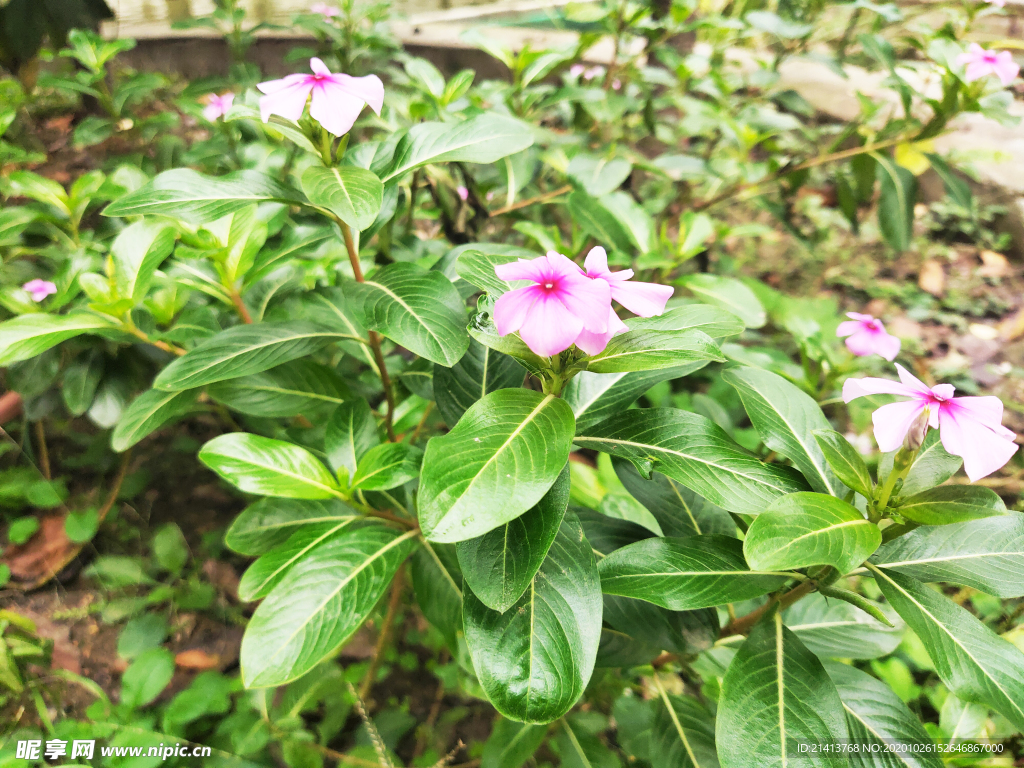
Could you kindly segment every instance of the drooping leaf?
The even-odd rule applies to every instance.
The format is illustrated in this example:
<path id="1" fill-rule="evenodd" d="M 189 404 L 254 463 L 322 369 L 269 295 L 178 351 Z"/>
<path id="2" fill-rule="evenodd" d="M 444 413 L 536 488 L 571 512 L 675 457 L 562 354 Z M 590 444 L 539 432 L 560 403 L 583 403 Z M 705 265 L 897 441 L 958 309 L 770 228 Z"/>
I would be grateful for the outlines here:
<path id="1" fill-rule="evenodd" d="M 946 686 L 961 699 L 987 705 L 1004 716 L 1019 728 L 1024 729 L 1024 653 L 1011 643 L 997 635 L 969 612 L 938 592 L 909 577 L 892 570 L 872 568 L 876 583 L 888 601 L 920 639 L 935 666 L 935 671 Z"/>
<path id="2" fill-rule="evenodd" d="M 881 546 L 872 559 L 877 564 L 923 582 L 945 582 L 972 587 L 1002 598 L 1024 597 L 1024 515 L 1016 512 L 980 520 L 941 526 L 924 526 Z"/>
<path id="3" fill-rule="evenodd" d="M 896 251 L 903 252 L 909 248 L 913 237 L 913 215 L 917 194 L 917 183 L 914 174 L 905 168 L 897 165 L 887 156 L 877 153 L 871 154 L 877 160 L 877 174 L 881 191 L 878 208 L 879 228 L 886 242 Z"/>
<path id="4" fill-rule="evenodd" d="M 351 166 L 343 166 L 328 168 L 314 165 L 306 169 L 301 178 L 302 189 L 311 203 L 329 210 L 348 225 L 358 231 L 366 229 L 374 222 L 382 206 L 384 188 L 379 178 L 370 171 Z"/>
<path id="5" fill-rule="evenodd" d="M 338 499 L 320 500 L 309 500 L 264 498 L 246 507 L 234 520 L 225 535 L 224 542 L 232 551 L 251 556 L 261 555 L 282 544 L 299 528 L 322 523 L 336 523 L 354 516 L 355 512 Z"/>
<path id="6" fill-rule="evenodd" d="M 114 329 L 113 324 L 99 316 L 84 312 L 73 312 L 66 315 L 53 315 L 42 313 L 34 313 L 24 314 L 0 324 L 0 366 L 5 366 L 34 357 L 68 339 L 87 333 Z"/>
<path id="7" fill-rule="evenodd" d="M 196 409 L 196 402 L 199 394 L 199 390 L 186 390 L 174 392 L 165 392 L 151 388 L 137 397 L 122 412 L 111 437 L 111 445 L 114 451 L 123 452 L 173 419 L 180 417 Z"/>
<path id="8" fill-rule="evenodd" d="M 402 485 L 418 476 L 423 455 L 422 449 L 403 443 L 386 443 L 370 448 L 359 461 L 356 472 L 352 477 L 351 484 L 352 489 L 371 490 L 385 490 Z"/>
<path id="9" fill-rule="evenodd" d="M 185 355 L 169 364 L 155 379 L 154 388 L 170 391 L 193 388 L 216 382 L 259 373 L 310 354 L 332 342 L 353 337 L 323 326 L 305 321 L 275 321 L 229 328 L 202 342 Z"/>
<path id="10" fill-rule="evenodd" d="M 165 222 L 144 220 L 133 223 L 120 232 L 111 244 L 110 254 L 113 261 L 115 283 L 118 295 L 123 298 L 131 299 L 137 302 L 144 298 L 155 272 L 161 264 L 172 252 L 177 234 L 175 229 Z"/>
<path id="11" fill-rule="evenodd" d="M 621 413 L 586 430 L 574 440 L 579 446 L 608 453 L 661 472 L 729 511 L 748 514 L 759 514 L 775 497 L 806 489 L 806 483 L 800 475 L 790 468 L 764 463 L 734 442 L 721 428 L 705 417 L 676 409 L 661 408 L 637 410 Z"/>
<path id="12" fill-rule="evenodd" d="M 218 177 L 210 177 L 185 167 L 163 172 L 143 187 L 116 200 L 104 209 L 103 215 L 120 217 L 158 214 L 177 218 L 196 224 L 212 222 L 255 203 L 276 202 L 292 205 L 304 205 L 308 202 L 300 192 L 283 184 L 270 175 L 254 170 L 237 171 Z"/>
<path id="13" fill-rule="evenodd" d="M 469 408 L 452 431 L 445 435 L 431 438 L 427 445 L 419 496 L 419 520 L 425 536 L 434 541 L 456 542 L 479 536 L 520 515 L 537 503 L 555 481 L 565 466 L 572 440 L 574 424 L 570 409 L 561 399 L 524 389 L 506 389 L 492 392 Z"/>
<path id="14" fill-rule="evenodd" d="M 458 292 L 448 279 L 437 271 L 428 271 L 409 263 L 395 263 L 380 269 L 364 282 L 346 281 L 343 285 L 345 296 L 359 320 L 365 327 L 376 331 L 421 356 L 441 365 L 451 366 L 458 362 L 467 350 L 469 342 L 464 304 Z"/>
<path id="15" fill-rule="evenodd" d="M 401 533 L 383 524 L 368 521 L 354 523 L 346 527 L 344 534 L 329 539 L 307 553 L 271 591 L 252 616 L 242 642 L 240 663 L 245 686 L 257 688 L 282 685 L 300 677 L 326 658 L 334 654 L 362 624 L 387 587 L 398 568 L 416 546 L 415 531 Z"/>
<path id="16" fill-rule="evenodd" d="M 499 613 L 488 608 L 468 591 L 464 594 L 466 639 L 480 683 L 492 704 L 504 716 L 527 723 L 547 723 L 564 715 L 579 699 L 591 676 L 600 640 L 602 607 L 600 583 L 594 556 L 575 516 L 568 512 L 543 564 L 524 595 L 507 612 Z"/>
<path id="17" fill-rule="evenodd" d="M 905 627 L 897 620 L 894 627 L 887 626 L 846 602 L 827 598 L 815 592 L 797 602 L 783 612 L 784 622 L 812 652 L 823 658 L 869 659 L 885 656 L 894 651 L 901 641 Z"/>
<path id="18" fill-rule="evenodd" d="M 438 410 L 450 427 L 455 425 L 467 409 L 480 399 L 491 392 L 506 388 L 517 387 L 523 383 L 525 370 L 515 359 L 494 351 L 471 339 L 468 350 L 461 360 L 452 367 L 436 366 L 434 370 L 434 383 L 433 390 Z"/>
<path id="19" fill-rule="evenodd" d="M 794 385 L 775 373 L 757 368 L 742 367 L 731 369 L 722 375 L 738 392 L 749 417 L 767 447 L 792 460 L 814 490 L 842 498 L 847 492 L 846 486 L 841 483 L 826 461 L 822 450 L 812 435 L 815 430 L 830 429 L 830 424 L 815 401 Z"/>
<path id="20" fill-rule="evenodd" d="M 652 472 L 650 480 L 644 479 L 629 461 L 617 458 L 612 461 L 616 474 L 628 492 L 654 515 L 665 536 L 674 537 L 708 534 L 720 534 L 735 537 L 736 525 L 728 512 L 703 498 L 693 491 L 659 472 Z"/>
<path id="21" fill-rule="evenodd" d="M 311 453 L 298 445 L 247 433 L 227 433 L 207 442 L 197 455 L 201 461 L 239 489 L 250 493 L 296 499 L 326 499 L 340 495 L 338 483 L 324 465 Z"/>
<path id="22" fill-rule="evenodd" d="M 763 570 L 792 570 L 815 565 L 831 565 L 843 575 L 865 561 L 881 545 L 881 532 L 877 525 L 866 519 L 860 511 L 842 500 L 820 493 L 800 492 L 777 499 L 750 525 L 743 543 L 744 556 L 752 568 Z"/>
<path id="23" fill-rule="evenodd" d="M 457 552 L 463 576 L 476 597 L 490 609 L 503 613 L 517 602 L 532 582 L 559 530 L 569 499 L 569 471 L 566 465 L 556 481 L 536 505 L 523 514 L 481 536 L 457 543 Z"/>
<path id="24" fill-rule="evenodd" d="M 381 443 L 380 438 L 375 421 L 367 401 L 361 397 L 342 404 L 335 410 L 327 424 L 325 438 L 325 448 L 329 464 L 338 472 L 344 467 L 350 477 L 356 473 L 359 460 L 371 449 Z"/>
<path id="25" fill-rule="evenodd" d="M 969 183 L 954 171 L 942 157 L 934 153 L 925 153 L 932 167 L 941 178 L 947 193 L 953 202 L 970 211 L 973 197 Z"/>
<path id="26" fill-rule="evenodd" d="M 812 435 L 829 466 L 839 481 L 867 498 L 871 498 L 874 484 L 864 460 L 846 438 L 831 429 L 813 429 Z"/>
<path id="27" fill-rule="evenodd" d="M 713 339 L 702 331 L 692 330 L 683 332 L 667 331 L 637 330 L 624 333 L 612 338 L 604 350 L 590 359 L 587 369 L 597 373 L 615 373 L 673 368 L 682 364 L 725 360 Z"/>
<path id="28" fill-rule="evenodd" d="M 851 666 L 833 661 L 825 661 L 825 668 L 837 689 L 845 711 L 850 738 L 856 743 L 869 747 L 850 754 L 850 768 L 942 768 L 943 762 L 938 756 L 923 750 L 917 745 L 929 745 L 932 740 L 918 718 L 889 687 L 877 679 Z"/>
<path id="29" fill-rule="evenodd" d="M 828 744 L 845 742 L 848 737 L 845 713 L 837 691 L 821 663 L 783 623 L 781 615 L 777 613 L 759 622 L 734 657 L 723 679 L 716 721 L 718 756 L 723 768 L 749 768 L 753 765 L 775 768 L 783 768 L 796 762 L 816 768 L 848 768 L 847 756 L 835 752 L 799 753 L 798 744 Z"/>
<path id="30" fill-rule="evenodd" d="M 463 634 L 463 603 L 462 576 L 459 570 L 454 545 L 424 542 L 414 553 L 410 562 L 410 575 L 416 599 L 425 618 L 443 634 L 450 650 L 454 653 L 461 652 L 459 639 Z"/>
<path id="31" fill-rule="evenodd" d="M 767 321 L 767 315 L 761 302 L 750 288 L 738 280 L 708 273 L 696 273 L 687 276 L 679 282 L 703 301 L 728 311 L 737 316 L 747 328 L 761 328 Z"/>
<path id="32" fill-rule="evenodd" d="M 719 535 L 707 535 L 682 538 L 655 538 L 643 540 L 616 550 L 599 562 L 602 589 L 605 593 L 641 599 L 672 610 L 690 610 L 746 600 L 769 593 L 783 584 L 788 576 L 784 573 L 751 570 L 743 559 L 742 544 L 739 540 Z"/>
<path id="33" fill-rule="evenodd" d="M 266 417 L 289 417 L 302 414 L 309 416 L 321 415 L 335 408 L 352 397 L 343 379 L 332 369 L 310 360 L 298 359 L 262 372 L 218 382 L 208 385 L 207 392 L 211 398 L 233 410 L 250 415 Z"/>
<path id="34" fill-rule="evenodd" d="M 677 696 L 666 693 L 657 710 L 651 743 L 651 756 L 654 765 L 682 768 L 718 768 L 719 764 L 715 743 L 715 731 L 714 718 L 697 700 L 689 696 Z"/>
<path id="35" fill-rule="evenodd" d="M 897 510 L 900 515 L 916 523 L 931 526 L 965 522 L 1005 514 L 1006 508 L 1005 503 L 992 489 L 976 486 L 942 486 L 927 490 L 900 500 Z"/>

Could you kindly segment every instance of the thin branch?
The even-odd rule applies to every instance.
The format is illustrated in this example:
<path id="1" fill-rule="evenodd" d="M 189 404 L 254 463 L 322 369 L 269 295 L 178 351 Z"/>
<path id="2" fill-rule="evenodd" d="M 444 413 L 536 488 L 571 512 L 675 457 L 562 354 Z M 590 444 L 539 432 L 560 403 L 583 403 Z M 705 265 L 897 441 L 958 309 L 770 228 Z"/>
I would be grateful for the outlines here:
<path id="1" fill-rule="evenodd" d="M 182 356 L 186 354 L 186 350 L 180 347 L 158 340 L 153 340 L 146 334 L 134 326 L 122 326 L 122 330 L 138 338 L 142 341 L 170 354 L 178 356 Z"/>
<path id="2" fill-rule="evenodd" d="M 240 317 L 245 324 L 253 324 L 253 319 L 248 309 L 244 303 L 240 294 L 237 290 L 232 289 L 230 292 L 230 297 L 233 304 Z"/>
<path id="3" fill-rule="evenodd" d="M 488 216 L 493 217 L 516 210 L 557 197 L 572 191 L 573 187 L 570 183 L 556 190 L 525 200 L 489 212 Z"/>
<path id="4" fill-rule="evenodd" d="M 387 611 L 374 650 L 370 665 L 363 679 L 358 692 L 360 699 L 366 699 L 372 686 L 390 631 L 391 627 L 395 620 L 401 601 L 402 592 L 404 587 L 404 563 L 398 570 L 393 578 Z"/>
<path id="5" fill-rule="evenodd" d="M 783 610 L 814 591 L 817 583 L 812 580 L 808 579 L 784 594 L 771 600 L 759 608 L 734 621 L 728 623 L 721 631 L 720 638 L 735 635 L 747 634 L 754 625 L 775 605 L 779 605 L 779 610 Z"/>
<path id="6" fill-rule="evenodd" d="M 40 472 L 47 481 L 52 479 L 50 462 L 43 421 L 40 419 L 33 424 L 36 439 Z"/>

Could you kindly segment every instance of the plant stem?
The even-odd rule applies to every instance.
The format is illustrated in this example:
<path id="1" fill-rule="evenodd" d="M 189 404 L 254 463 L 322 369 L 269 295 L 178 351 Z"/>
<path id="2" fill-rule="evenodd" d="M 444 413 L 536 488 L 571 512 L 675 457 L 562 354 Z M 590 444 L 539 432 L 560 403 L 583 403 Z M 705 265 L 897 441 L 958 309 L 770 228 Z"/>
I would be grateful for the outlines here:
<path id="1" fill-rule="evenodd" d="M 51 480 L 51 469 L 43 421 L 39 420 L 34 423 L 34 430 L 37 444 L 39 467 L 40 471 L 46 480 Z"/>
<path id="2" fill-rule="evenodd" d="M 571 184 L 526 200 L 520 201 L 512 205 L 489 211 L 488 216 L 493 217 L 535 204 L 571 192 L 573 188 Z"/>
<path id="3" fill-rule="evenodd" d="M 152 339 L 146 334 L 134 326 L 125 324 L 121 329 L 134 336 L 142 341 L 166 352 L 178 356 L 182 356 L 186 354 L 186 350 L 180 347 L 161 341 Z"/>
<path id="4" fill-rule="evenodd" d="M 239 292 L 232 288 L 230 291 L 230 295 L 232 302 L 236 309 L 240 317 L 245 324 L 253 324 L 253 319 L 248 309 L 245 305 Z"/>
<path id="5" fill-rule="evenodd" d="M 401 601 L 402 592 L 404 587 L 404 571 L 405 567 L 403 563 L 395 574 L 391 587 L 387 611 L 374 650 L 370 665 L 359 688 L 359 698 L 365 700 L 370 692 L 391 627 L 396 617 Z"/>
<path id="6" fill-rule="evenodd" d="M 783 610 L 814 591 L 817 583 L 812 580 L 808 579 L 784 594 L 771 600 L 767 603 L 754 611 L 726 625 L 720 633 L 720 638 L 739 634 L 746 634 L 773 606 L 778 605 L 779 610 Z"/>
<path id="7" fill-rule="evenodd" d="M 393 426 L 393 416 L 395 409 L 395 402 L 392 384 L 381 349 L 380 336 L 376 332 L 371 330 L 368 335 L 370 345 L 381 379 L 388 408 L 384 421 L 389 441 L 396 442 Z M 342 231 L 355 280 L 360 283 L 365 282 L 352 232 L 348 224 L 338 218 L 337 222 Z"/>

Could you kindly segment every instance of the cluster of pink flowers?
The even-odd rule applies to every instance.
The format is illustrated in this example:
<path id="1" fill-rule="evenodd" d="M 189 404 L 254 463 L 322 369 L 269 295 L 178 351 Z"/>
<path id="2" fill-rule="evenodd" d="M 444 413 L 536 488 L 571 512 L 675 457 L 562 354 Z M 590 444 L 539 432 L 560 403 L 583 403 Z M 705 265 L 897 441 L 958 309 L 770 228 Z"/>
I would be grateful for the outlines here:
<path id="1" fill-rule="evenodd" d="M 54 282 L 38 279 L 34 279 L 24 284 L 22 288 L 31 296 L 32 300 L 38 303 L 43 301 L 46 297 L 57 293 L 57 288 Z"/>
<path id="2" fill-rule="evenodd" d="M 308 101 L 310 101 L 310 116 L 332 135 L 341 136 L 348 132 L 364 107 L 368 105 L 378 116 L 383 106 L 384 87 L 380 78 L 375 75 L 360 77 L 332 73 L 320 58 L 310 59 L 310 68 L 313 74 L 293 74 L 281 79 L 260 83 L 257 87 L 264 95 L 259 102 L 262 121 L 266 123 L 273 114 L 295 121 L 300 119 Z"/>
<path id="3" fill-rule="evenodd" d="M 546 357 L 560 353 L 574 344 L 590 356 L 600 353 L 614 335 L 627 329 L 612 307 L 612 299 L 639 316 L 649 317 L 661 314 L 674 289 L 669 286 L 640 282 L 628 282 L 633 275 L 633 270 L 610 272 L 605 249 L 597 246 L 589 252 L 585 261 L 585 271 L 564 255 L 550 250 L 545 256 L 497 266 L 494 272 L 504 280 L 527 280 L 534 284 L 507 292 L 496 301 L 494 319 L 498 333 L 503 336 L 517 331 L 533 352 Z"/>
<path id="4" fill-rule="evenodd" d="M 996 75 L 1004 86 L 1009 85 L 1018 75 L 1021 67 L 1013 61 L 1012 54 L 1008 51 L 1002 51 L 998 52 L 985 50 L 978 43 L 972 43 L 967 51 L 958 57 L 957 63 L 966 65 L 965 81 L 972 82 L 992 74 Z M 996 3 L 1001 7 L 1003 3 Z"/>

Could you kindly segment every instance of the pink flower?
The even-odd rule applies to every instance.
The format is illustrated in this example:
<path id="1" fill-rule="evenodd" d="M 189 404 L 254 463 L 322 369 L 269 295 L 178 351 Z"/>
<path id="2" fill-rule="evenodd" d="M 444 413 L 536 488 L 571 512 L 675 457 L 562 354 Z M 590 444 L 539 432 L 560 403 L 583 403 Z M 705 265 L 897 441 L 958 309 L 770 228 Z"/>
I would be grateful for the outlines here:
<path id="1" fill-rule="evenodd" d="M 924 411 L 928 411 L 929 426 L 940 429 L 941 442 L 946 451 L 963 458 L 965 471 L 972 482 L 988 475 L 1005 465 L 1017 450 L 1014 433 L 1001 425 L 1003 405 L 996 396 L 953 398 L 954 386 L 942 383 L 930 389 L 898 364 L 897 368 L 901 383 L 879 378 L 848 379 L 843 386 L 843 400 L 848 403 L 859 397 L 876 394 L 891 394 L 909 397 L 909 401 L 894 403 L 880 407 L 873 414 L 874 435 L 880 449 L 885 452 L 898 449 L 916 418 Z"/>
<path id="2" fill-rule="evenodd" d="M 611 83 L 613 90 L 619 91 L 620 90 L 622 85 L 620 80 L 616 78 L 617 79 L 613 79 L 612 84 Z"/>
<path id="3" fill-rule="evenodd" d="M 965 76 L 965 82 L 971 82 L 991 74 L 997 75 L 1004 86 L 1008 85 L 1019 75 L 1020 67 L 1013 60 L 1010 51 L 987 51 L 976 43 L 972 43 L 967 52 L 960 55 L 956 63 L 967 65 Z"/>
<path id="4" fill-rule="evenodd" d="M 837 337 L 846 337 L 846 346 L 854 355 L 861 356 L 879 355 L 891 362 L 895 359 L 901 347 L 901 343 L 899 339 L 887 333 L 881 322 L 870 315 L 851 312 L 846 314 L 851 320 L 840 323 L 836 332 Z"/>
<path id="5" fill-rule="evenodd" d="M 599 66 L 595 66 L 587 69 L 583 72 L 583 80 L 589 81 L 604 74 L 604 68 Z"/>
<path id="6" fill-rule="evenodd" d="M 602 334 L 606 332 L 610 310 L 611 292 L 608 281 L 588 279 L 576 264 L 563 255 L 550 251 L 544 256 L 529 260 L 525 259 L 495 267 L 496 275 L 505 280 L 528 280 L 535 284 L 507 292 L 496 301 L 493 318 L 499 335 L 503 336 L 516 331 L 533 352 L 544 357 L 555 355 L 571 347 L 584 330 Z"/>
<path id="7" fill-rule="evenodd" d="M 580 64 L 574 64 L 569 68 L 569 72 L 570 76 L 576 78 L 580 77 L 584 73 L 586 69 L 584 65 Z"/>
<path id="8" fill-rule="evenodd" d="M 985 0 L 995 6 L 1001 8 L 1005 7 L 1006 0 Z"/>
<path id="9" fill-rule="evenodd" d="M 611 298 L 638 316 L 649 317 L 661 314 L 674 291 L 673 287 L 643 282 L 628 282 L 635 272 L 629 269 L 612 273 L 608 267 L 606 250 L 599 246 L 591 249 L 585 260 L 586 273 L 589 278 L 607 282 L 611 291 Z M 602 352 L 610 339 L 618 333 L 627 330 L 627 326 L 622 322 L 613 309 L 609 305 L 609 317 L 606 331 L 602 333 L 584 329 L 576 341 L 577 346 L 591 356 Z"/>
<path id="10" fill-rule="evenodd" d="M 22 286 L 23 290 L 29 293 L 34 302 L 41 302 L 48 296 L 57 293 L 57 286 L 52 282 L 39 279 L 33 279 Z"/>
<path id="11" fill-rule="evenodd" d="M 459 185 L 456 190 L 458 197 L 463 201 L 467 201 L 469 196 L 469 192 L 467 188 L 463 185 Z"/>
<path id="12" fill-rule="evenodd" d="M 299 74 L 289 75 L 282 79 L 260 83 L 257 87 L 266 95 L 260 98 L 261 118 L 266 123 L 275 114 L 294 121 L 299 119 L 311 94 L 310 116 L 317 121 L 331 134 L 341 136 L 350 130 L 364 105 L 369 105 L 378 116 L 383 106 L 384 90 L 382 82 L 376 75 L 355 78 L 345 74 L 332 74 L 322 61 L 315 57 L 309 62 L 313 75 Z"/>
<path id="13" fill-rule="evenodd" d="M 327 3 L 319 2 L 310 7 L 310 12 L 318 14 L 322 16 L 326 19 L 330 19 L 341 15 L 341 11 L 337 8 L 326 4 Z"/>
<path id="14" fill-rule="evenodd" d="M 230 92 L 222 95 L 210 94 L 205 98 L 206 106 L 203 111 L 203 115 L 206 120 L 212 122 L 219 118 L 224 116 L 231 108 L 235 94 Z"/>

